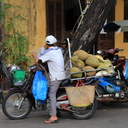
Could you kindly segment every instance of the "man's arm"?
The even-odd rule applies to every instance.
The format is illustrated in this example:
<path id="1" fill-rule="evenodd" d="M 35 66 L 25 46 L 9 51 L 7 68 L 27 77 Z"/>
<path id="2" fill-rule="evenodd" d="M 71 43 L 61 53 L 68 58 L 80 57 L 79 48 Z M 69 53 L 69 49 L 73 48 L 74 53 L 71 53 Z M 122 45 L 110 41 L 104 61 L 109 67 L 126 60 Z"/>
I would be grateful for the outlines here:
<path id="1" fill-rule="evenodd" d="M 35 53 L 33 51 L 32 53 L 32 57 L 33 57 L 36 64 L 37 64 L 39 59 L 37 58 Z"/>

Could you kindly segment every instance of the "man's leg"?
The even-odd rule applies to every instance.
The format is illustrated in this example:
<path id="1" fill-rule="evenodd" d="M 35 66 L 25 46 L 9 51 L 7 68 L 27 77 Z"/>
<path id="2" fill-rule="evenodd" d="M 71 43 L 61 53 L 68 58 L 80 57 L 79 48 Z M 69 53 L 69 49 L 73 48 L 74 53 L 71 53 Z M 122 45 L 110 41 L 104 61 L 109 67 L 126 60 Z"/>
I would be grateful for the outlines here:
<path id="1" fill-rule="evenodd" d="M 57 112 L 56 111 L 56 94 L 59 87 L 61 81 L 52 81 L 50 85 L 49 92 L 50 106 L 50 116 L 55 116 Z"/>
<path id="2" fill-rule="evenodd" d="M 50 107 L 50 116 L 51 116 L 49 120 L 47 121 L 43 121 L 46 123 L 51 123 L 55 121 L 57 121 L 58 117 L 57 119 L 56 113 L 57 115 L 56 104 L 56 94 L 58 89 L 61 82 L 61 80 L 57 81 L 51 81 L 49 89 L 49 93 Z"/>

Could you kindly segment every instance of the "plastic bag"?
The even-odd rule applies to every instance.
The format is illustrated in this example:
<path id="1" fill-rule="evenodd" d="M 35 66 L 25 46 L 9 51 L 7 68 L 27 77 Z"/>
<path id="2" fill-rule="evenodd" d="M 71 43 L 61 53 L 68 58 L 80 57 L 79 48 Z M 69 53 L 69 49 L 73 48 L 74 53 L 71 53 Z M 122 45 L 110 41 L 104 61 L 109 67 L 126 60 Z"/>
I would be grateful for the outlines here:
<path id="1" fill-rule="evenodd" d="M 128 60 L 125 60 L 125 64 L 124 71 L 125 79 L 128 79 Z"/>
<path id="2" fill-rule="evenodd" d="M 43 75 L 41 71 L 36 71 L 33 81 L 32 88 L 32 93 L 35 99 L 36 100 L 42 104 L 44 104 L 44 100 L 45 101 L 47 97 L 48 87 L 48 82 L 44 75 Z"/>

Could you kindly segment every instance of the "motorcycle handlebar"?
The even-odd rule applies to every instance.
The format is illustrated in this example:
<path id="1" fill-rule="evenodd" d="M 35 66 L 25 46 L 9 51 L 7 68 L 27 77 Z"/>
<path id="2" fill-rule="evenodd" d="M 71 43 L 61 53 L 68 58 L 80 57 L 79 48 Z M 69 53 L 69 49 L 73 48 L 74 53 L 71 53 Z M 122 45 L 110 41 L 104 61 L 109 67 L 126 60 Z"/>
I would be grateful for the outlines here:
<path id="1" fill-rule="evenodd" d="M 115 51 L 115 53 L 118 53 L 120 51 L 124 51 L 124 49 L 120 49 L 116 48 Z"/>
<path id="2" fill-rule="evenodd" d="M 120 49 L 116 48 L 114 49 L 109 49 L 106 51 L 104 51 L 104 52 L 114 54 L 119 52 L 120 51 L 124 51 L 124 49 Z M 102 50 L 98 50 L 97 53 L 99 54 L 103 53 L 103 51 Z"/>
<path id="3" fill-rule="evenodd" d="M 124 49 L 119 49 L 119 51 L 124 51 Z"/>

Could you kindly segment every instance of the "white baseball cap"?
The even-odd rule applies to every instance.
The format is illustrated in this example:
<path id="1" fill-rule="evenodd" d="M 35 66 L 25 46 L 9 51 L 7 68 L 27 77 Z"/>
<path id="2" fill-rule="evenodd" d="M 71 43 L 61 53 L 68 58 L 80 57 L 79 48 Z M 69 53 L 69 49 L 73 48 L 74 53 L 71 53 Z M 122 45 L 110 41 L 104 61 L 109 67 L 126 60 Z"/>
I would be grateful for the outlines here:
<path id="1" fill-rule="evenodd" d="M 54 36 L 50 35 L 48 36 L 47 36 L 45 40 L 47 44 L 51 45 L 57 42 L 57 40 Z"/>

